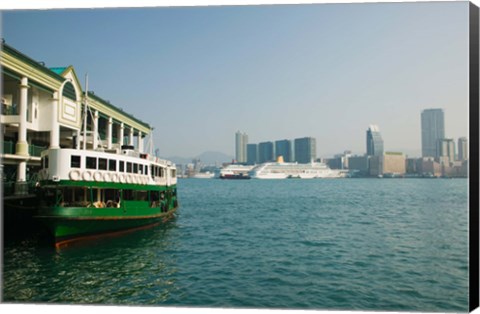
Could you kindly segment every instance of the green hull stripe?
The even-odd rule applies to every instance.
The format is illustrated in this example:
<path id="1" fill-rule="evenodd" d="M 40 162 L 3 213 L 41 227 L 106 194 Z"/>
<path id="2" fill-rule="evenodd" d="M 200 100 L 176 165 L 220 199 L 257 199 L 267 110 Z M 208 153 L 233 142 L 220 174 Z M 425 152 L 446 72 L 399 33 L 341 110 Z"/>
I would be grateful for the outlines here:
<path id="1" fill-rule="evenodd" d="M 49 186 L 68 187 L 91 187 L 95 188 L 116 189 L 141 190 L 159 191 L 163 191 L 176 188 L 176 184 L 168 186 L 164 185 L 145 185 L 137 184 L 121 183 L 107 182 L 85 181 L 79 181 L 63 180 L 56 182 L 50 180 L 48 181 L 41 181 L 40 184 L 43 187 Z"/>

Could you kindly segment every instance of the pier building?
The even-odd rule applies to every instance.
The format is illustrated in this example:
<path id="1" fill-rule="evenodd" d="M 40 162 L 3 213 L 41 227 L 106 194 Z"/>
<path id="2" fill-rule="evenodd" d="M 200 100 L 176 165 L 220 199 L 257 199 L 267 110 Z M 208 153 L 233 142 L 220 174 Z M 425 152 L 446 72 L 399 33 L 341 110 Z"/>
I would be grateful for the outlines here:
<path id="1" fill-rule="evenodd" d="M 47 148 L 66 148 L 71 147 L 112 151 L 119 149 L 124 145 L 134 146 L 140 152 L 144 151 L 144 140 L 151 132 L 150 125 L 125 112 L 92 92 L 83 89 L 73 66 L 50 68 L 2 42 L 0 54 L 1 66 L 1 110 L 0 119 L 3 146 L 0 155 L 2 162 L 2 179 L 4 183 L 4 195 L 14 194 L 19 195 L 28 194 L 29 184 L 34 183 L 36 170 L 40 165 L 40 152 Z"/>

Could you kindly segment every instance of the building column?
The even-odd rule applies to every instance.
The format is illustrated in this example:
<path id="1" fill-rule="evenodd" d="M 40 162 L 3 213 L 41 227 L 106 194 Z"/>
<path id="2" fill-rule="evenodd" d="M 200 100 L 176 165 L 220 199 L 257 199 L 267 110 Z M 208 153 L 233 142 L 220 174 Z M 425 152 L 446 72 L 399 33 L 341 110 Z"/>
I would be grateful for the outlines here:
<path id="1" fill-rule="evenodd" d="M 58 92 L 54 92 L 53 94 L 52 103 L 51 126 L 50 135 L 50 144 L 49 148 L 51 149 L 55 149 L 60 148 L 59 141 L 60 143 L 60 136 L 58 120 L 58 114 L 59 96 Z"/>
<path id="2" fill-rule="evenodd" d="M 28 77 L 22 77 L 20 85 L 20 91 L 19 116 L 20 120 L 18 130 L 18 140 L 16 144 L 16 155 L 27 157 L 29 156 L 29 147 L 27 141 L 27 117 L 28 95 Z M 17 167 L 17 174 L 15 188 L 15 195 L 23 195 L 28 194 L 28 185 L 26 181 L 26 176 L 27 164 L 26 160 L 21 160 Z"/>
<path id="3" fill-rule="evenodd" d="M 76 149 L 80 149 L 80 132 L 78 129 L 76 132 L 76 138 L 75 147 Z"/>
<path id="4" fill-rule="evenodd" d="M 107 149 L 111 149 L 112 147 L 112 130 L 113 120 L 110 116 L 108 119 L 107 134 Z"/>
<path id="5" fill-rule="evenodd" d="M 144 142 L 142 137 L 142 133 L 143 132 L 139 131 L 138 138 L 138 149 L 140 153 L 143 153 L 144 151 Z"/>
<path id="6" fill-rule="evenodd" d="M 19 115 L 19 119 L 20 117 L 18 132 L 18 140 L 16 144 L 16 155 L 29 156 L 28 150 L 27 135 L 27 127 L 26 122 L 27 124 L 28 88 L 29 88 L 28 83 L 28 78 L 22 77 L 20 85 L 20 92 Z"/>
<path id="7" fill-rule="evenodd" d="M 118 142 L 120 146 L 120 149 L 123 144 L 124 146 L 124 125 L 123 121 L 120 125 L 120 130 L 119 135 Z"/>
<path id="8" fill-rule="evenodd" d="M 128 145 L 133 146 L 134 142 L 134 131 L 133 127 L 130 127 L 129 138 Z"/>
<path id="9" fill-rule="evenodd" d="M 98 147 L 98 136 L 99 136 L 98 132 L 99 114 L 97 109 L 94 113 L 94 119 L 93 124 L 94 122 L 93 129 L 93 148 L 91 149 L 96 150 Z"/>

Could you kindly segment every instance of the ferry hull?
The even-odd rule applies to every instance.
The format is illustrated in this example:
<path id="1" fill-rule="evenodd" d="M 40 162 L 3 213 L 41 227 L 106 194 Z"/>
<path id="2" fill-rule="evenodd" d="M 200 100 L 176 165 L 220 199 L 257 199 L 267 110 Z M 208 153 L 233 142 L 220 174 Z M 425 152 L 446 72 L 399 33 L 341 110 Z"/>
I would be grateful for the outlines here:
<path id="1" fill-rule="evenodd" d="M 227 174 L 225 175 L 221 175 L 220 178 L 223 179 L 240 180 L 250 179 L 250 176 L 241 174 L 229 175 L 231 174 Z"/>
<path id="2" fill-rule="evenodd" d="M 178 207 L 175 207 L 165 212 L 159 212 L 161 209 L 154 208 L 150 210 L 144 210 L 140 209 L 134 210 L 130 209 L 130 214 L 125 213 L 122 208 L 97 208 L 93 209 L 85 208 L 47 208 L 40 208 L 40 215 L 36 216 L 49 230 L 54 238 L 55 246 L 58 248 L 66 246 L 72 243 L 77 242 L 94 239 L 99 237 L 116 235 L 159 224 L 164 223 L 173 218 L 174 214 Z"/>

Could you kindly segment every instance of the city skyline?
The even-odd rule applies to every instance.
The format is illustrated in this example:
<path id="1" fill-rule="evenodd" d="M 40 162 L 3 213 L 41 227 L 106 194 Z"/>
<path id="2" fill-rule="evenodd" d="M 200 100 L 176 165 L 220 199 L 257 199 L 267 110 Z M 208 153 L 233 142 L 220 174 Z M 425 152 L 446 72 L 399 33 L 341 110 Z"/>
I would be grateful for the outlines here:
<path id="1" fill-rule="evenodd" d="M 375 3 L 370 4 L 300 5 L 114 9 L 35 11 L 3 11 L 2 28 L 6 43 L 50 67 L 73 65 L 81 82 L 88 72 L 90 90 L 153 126 L 155 146 L 162 156 L 179 156 L 192 157 L 208 150 L 234 155 L 231 136 L 239 128 L 249 134 L 251 142 L 259 143 L 274 138 L 297 138 L 307 134 L 317 139 L 317 157 L 329 156 L 348 150 L 358 154 L 365 153 L 364 127 L 376 123 L 381 129 L 386 151 L 398 151 L 420 156 L 421 149 L 419 112 L 427 108 L 442 108 L 445 113 L 445 132 L 447 137 L 457 139 L 468 135 L 468 22 L 462 19 L 468 8 L 467 3 Z M 74 38 L 59 49 L 54 49 L 41 38 Z M 136 67 L 124 60 L 135 60 Z"/>

